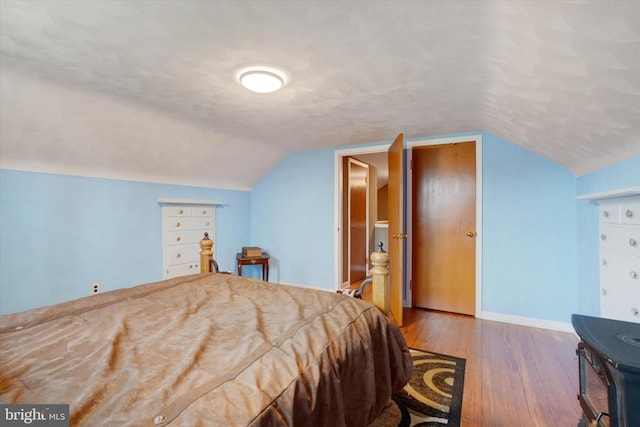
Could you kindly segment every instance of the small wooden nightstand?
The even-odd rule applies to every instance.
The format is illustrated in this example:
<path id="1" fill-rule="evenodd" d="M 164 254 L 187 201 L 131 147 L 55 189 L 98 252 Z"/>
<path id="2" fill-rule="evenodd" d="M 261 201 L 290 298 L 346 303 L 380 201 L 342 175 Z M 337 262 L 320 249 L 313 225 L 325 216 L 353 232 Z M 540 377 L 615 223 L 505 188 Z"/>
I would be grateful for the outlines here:
<path id="1" fill-rule="evenodd" d="M 262 281 L 269 281 L 269 254 L 265 252 L 262 256 L 252 257 L 246 257 L 241 253 L 236 253 L 237 265 L 237 275 L 242 277 L 242 265 L 262 265 Z"/>

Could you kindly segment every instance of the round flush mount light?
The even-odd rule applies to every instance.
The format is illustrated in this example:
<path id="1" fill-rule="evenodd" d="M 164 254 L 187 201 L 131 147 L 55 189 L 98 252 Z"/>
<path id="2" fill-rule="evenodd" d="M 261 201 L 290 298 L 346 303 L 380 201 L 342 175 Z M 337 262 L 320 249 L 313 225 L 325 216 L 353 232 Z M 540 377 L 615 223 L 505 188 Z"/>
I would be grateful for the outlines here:
<path id="1" fill-rule="evenodd" d="M 272 93 L 282 88 L 285 83 L 284 73 L 276 69 L 264 67 L 253 67 L 251 68 L 242 70 L 238 74 L 238 80 L 241 85 L 254 92 L 261 93 Z"/>

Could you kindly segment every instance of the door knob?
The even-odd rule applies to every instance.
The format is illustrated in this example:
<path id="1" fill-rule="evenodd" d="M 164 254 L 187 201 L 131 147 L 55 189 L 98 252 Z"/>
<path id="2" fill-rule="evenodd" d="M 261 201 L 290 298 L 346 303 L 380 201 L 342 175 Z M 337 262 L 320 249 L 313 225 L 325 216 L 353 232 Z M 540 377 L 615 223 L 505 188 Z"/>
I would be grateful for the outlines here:
<path id="1" fill-rule="evenodd" d="M 476 233 L 472 231 L 469 231 L 465 234 L 469 237 L 473 237 L 477 234 Z"/>

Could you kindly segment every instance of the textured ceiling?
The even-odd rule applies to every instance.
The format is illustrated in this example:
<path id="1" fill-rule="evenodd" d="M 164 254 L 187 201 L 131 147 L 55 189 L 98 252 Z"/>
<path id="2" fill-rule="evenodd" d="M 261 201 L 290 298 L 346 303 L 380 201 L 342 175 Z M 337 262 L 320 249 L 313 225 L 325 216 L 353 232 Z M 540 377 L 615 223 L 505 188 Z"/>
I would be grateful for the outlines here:
<path id="1" fill-rule="evenodd" d="M 289 152 L 391 140 L 401 131 L 409 138 L 470 131 L 489 131 L 563 165 L 580 175 L 640 154 L 640 1 L 277 1 L 34 1 L 0 0 L 0 167 L 231 188 L 250 188 Z M 284 90 L 268 95 L 249 93 L 234 81 L 236 71 L 253 64 L 282 68 L 290 78 Z"/>

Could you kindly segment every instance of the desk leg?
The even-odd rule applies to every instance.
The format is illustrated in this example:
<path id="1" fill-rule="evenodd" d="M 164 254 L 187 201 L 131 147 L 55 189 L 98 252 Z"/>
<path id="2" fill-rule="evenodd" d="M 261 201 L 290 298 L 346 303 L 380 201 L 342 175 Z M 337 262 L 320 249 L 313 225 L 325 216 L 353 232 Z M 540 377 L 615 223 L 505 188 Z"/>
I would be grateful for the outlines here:
<path id="1" fill-rule="evenodd" d="M 266 266 L 266 280 L 268 283 L 269 279 L 269 263 L 268 260 L 265 266 Z"/>
<path id="2" fill-rule="evenodd" d="M 241 274 L 242 270 L 241 263 L 239 262 L 238 261 L 237 268 L 237 275 L 239 276 L 243 275 Z"/>

